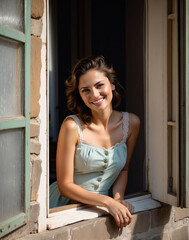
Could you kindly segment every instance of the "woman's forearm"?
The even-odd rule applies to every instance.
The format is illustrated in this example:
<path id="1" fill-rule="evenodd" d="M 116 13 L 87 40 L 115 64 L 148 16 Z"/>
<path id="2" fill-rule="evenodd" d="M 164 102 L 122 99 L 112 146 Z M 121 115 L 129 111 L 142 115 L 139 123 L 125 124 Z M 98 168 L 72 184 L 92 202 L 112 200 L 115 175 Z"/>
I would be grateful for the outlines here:
<path id="1" fill-rule="evenodd" d="M 111 197 L 105 195 L 97 194 L 99 193 L 94 193 L 84 189 L 81 187 L 73 183 L 67 183 L 65 184 L 59 184 L 59 189 L 62 195 L 69 198 L 77 201 L 82 203 L 91 205 L 107 207 L 109 201 L 111 201 Z"/>
<path id="2" fill-rule="evenodd" d="M 128 208 L 123 204 L 115 199 L 111 198 L 111 197 L 88 191 L 73 183 L 67 183 L 59 187 L 61 192 L 64 196 L 65 196 L 75 200 L 86 204 L 98 206 L 102 206 L 107 208 L 109 212 L 114 218 L 118 227 L 122 227 L 128 225 L 131 221 L 132 216 Z M 61 190 L 62 187 L 62 192 Z"/>

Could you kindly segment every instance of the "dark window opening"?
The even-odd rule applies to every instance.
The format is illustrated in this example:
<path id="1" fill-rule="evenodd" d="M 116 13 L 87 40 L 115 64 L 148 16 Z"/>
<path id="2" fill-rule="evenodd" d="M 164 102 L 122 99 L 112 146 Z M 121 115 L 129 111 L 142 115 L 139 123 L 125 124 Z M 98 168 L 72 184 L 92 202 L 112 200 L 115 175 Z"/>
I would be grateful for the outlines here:
<path id="1" fill-rule="evenodd" d="M 141 127 L 139 136 L 131 162 L 129 172 L 129 179 L 126 191 L 126 195 L 138 192 L 142 192 L 146 190 L 146 183 L 145 142 L 145 46 L 145 27 L 146 23 L 145 16 L 145 0 L 94 0 L 96 1 L 86 0 L 81 1 L 73 0 L 67 0 L 63 1 L 57 0 L 49 0 L 50 18 L 49 32 L 50 44 L 50 51 L 49 94 L 49 169 L 49 183 L 56 181 L 56 148 L 58 133 L 62 122 L 66 116 L 70 114 L 66 107 L 65 88 L 64 82 L 70 76 L 72 68 L 78 59 L 86 56 L 102 54 L 114 65 L 120 84 L 126 89 L 126 95 L 121 104 L 118 110 L 132 112 L 138 115 L 141 121 Z"/>

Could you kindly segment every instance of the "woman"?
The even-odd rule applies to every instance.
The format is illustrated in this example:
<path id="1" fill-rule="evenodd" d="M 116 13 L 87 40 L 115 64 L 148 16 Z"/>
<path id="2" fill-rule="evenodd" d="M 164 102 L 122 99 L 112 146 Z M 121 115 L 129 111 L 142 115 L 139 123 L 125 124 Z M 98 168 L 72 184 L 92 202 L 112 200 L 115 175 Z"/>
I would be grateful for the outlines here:
<path id="1" fill-rule="evenodd" d="M 121 103 L 121 97 L 119 93 L 119 84 L 113 68 L 107 64 L 102 56 L 91 57 L 80 60 L 76 65 L 73 70 L 71 79 L 66 82 L 67 88 L 68 107 L 75 115 L 68 116 L 64 121 L 60 130 L 57 148 L 56 169 L 57 167 L 57 182 L 53 183 L 50 188 L 50 207 L 55 207 L 71 203 L 80 202 L 87 204 L 106 207 L 114 218 L 119 228 L 124 227 L 131 222 L 131 218 L 132 206 L 124 201 L 124 194 L 127 183 L 129 165 L 139 131 L 140 120 L 136 115 L 125 112 L 120 112 L 113 109 Z M 109 196 L 109 190 L 112 187 L 113 198 Z"/>

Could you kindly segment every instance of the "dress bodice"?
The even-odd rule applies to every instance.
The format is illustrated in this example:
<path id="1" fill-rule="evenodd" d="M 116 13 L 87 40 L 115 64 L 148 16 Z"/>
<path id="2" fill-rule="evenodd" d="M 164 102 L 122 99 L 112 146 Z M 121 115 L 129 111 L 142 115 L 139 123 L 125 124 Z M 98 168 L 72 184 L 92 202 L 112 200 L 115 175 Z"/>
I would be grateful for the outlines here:
<path id="1" fill-rule="evenodd" d="M 78 127 L 78 131 L 80 139 L 79 144 L 76 146 L 74 164 L 74 183 L 90 191 L 99 193 L 107 195 L 110 188 L 118 176 L 120 172 L 124 166 L 126 162 L 127 154 L 127 150 L 126 141 L 128 133 L 129 115 L 126 111 L 123 114 L 123 122 L 122 126 L 123 132 L 123 136 L 122 141 L 107 149 L 102 147 L 97 146 L 85 141 L 83 138 L 82 133 L 81 123 L 78 117 L 75 115 L 68 116 L 74 119 Z"/>

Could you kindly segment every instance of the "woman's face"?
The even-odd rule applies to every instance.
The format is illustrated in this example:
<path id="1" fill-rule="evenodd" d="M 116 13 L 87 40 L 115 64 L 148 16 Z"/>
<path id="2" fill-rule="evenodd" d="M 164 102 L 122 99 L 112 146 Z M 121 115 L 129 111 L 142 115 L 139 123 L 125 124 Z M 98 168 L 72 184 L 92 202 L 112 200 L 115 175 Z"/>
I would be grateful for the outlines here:
<path id="1" fill-rule="evenodd" d="M 78 86 L 80 95 L 82 99 L 86 105 L 88 107 L 93 111 L 100 111 L 112 106 L 112 100 L 113 96 L 112 91 L 112 90 L 116 89 L 114 85 L 110 83 L 109 79 L 104 75 L 104 73 L 97 70 L 90 70 L 84 74 L 80 76 L 79 80 L 79 84 Z"/>

